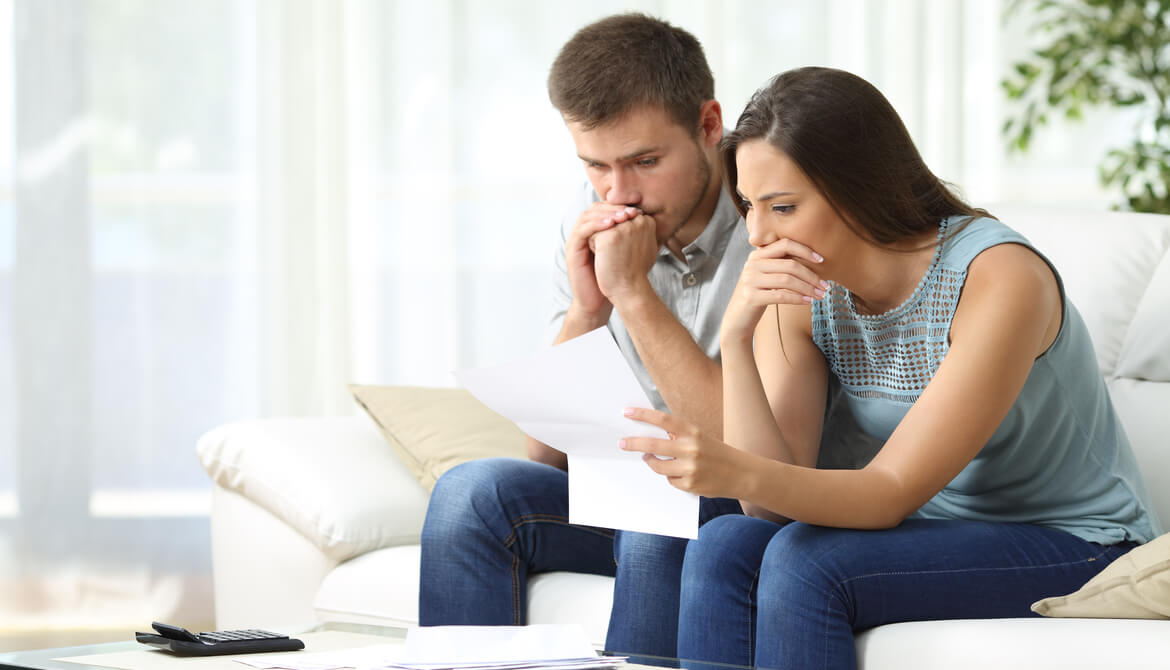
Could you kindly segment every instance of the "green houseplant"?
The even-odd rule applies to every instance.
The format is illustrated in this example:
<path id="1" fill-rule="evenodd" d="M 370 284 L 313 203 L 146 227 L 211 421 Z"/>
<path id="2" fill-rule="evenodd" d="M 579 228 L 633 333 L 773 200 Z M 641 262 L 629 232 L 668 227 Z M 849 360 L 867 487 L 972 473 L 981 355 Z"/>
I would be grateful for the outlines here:
<path id="1" fill-rule="evenodd" d="M 1099 164 L 1099 178 L 1104 186 L 1118 190 L 1123 200 L 1118 207 L 1136 211 L 1170 213 L 1170 0 L 1015 0 L 1007 7 L 1009 15 L 1028 9 L 1033 20 L 1030 31 L 1041 36 L 1042 45 L 1034 49 L 1028 58 L 1015 64 L 1009 77 L 1002 81 L 1013 110 L 1002 128 L 1012 150 L 1026 151 L 1035 131 L 1055 115 L 1078 120 L 1087 106 L 1107 105 L 1139 110 L 1131 144 L 1110 149 Z"/>

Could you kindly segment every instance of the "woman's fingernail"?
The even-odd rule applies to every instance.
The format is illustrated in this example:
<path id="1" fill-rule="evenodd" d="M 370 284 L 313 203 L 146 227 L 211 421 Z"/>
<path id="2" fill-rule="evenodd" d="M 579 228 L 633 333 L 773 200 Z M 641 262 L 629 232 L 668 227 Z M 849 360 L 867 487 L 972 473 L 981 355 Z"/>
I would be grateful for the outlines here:
<path id="1" fill-rule="evenodd" d="M 819 299 L 824 297 L 825 295 L 825 291 L 820 289 L 815 289 L 814 292 L 817 298 Z"/>
<path id="2" fill-rule="evenodd" d="M 818 253 L 814 252 L 813 255 L 814 259 L 819 263 L 824 261 L 824 258 Z"/>
<path id="3" fill-rule="evenodd" d="M 602 224 L 607 225 L 611 224 L 612 223 L 612 219 L 610 218 L 606 218 L 602 220 Z"/>
<path id="4" fill-rule="evenodd" d="M 803 296 L 802 297 L 802 301 L 807 304 L 811 304 L 813 300 L 813 298 L 809 296 L 805 295 Z"/>
<path id="5" fill-rule="evenodd" d="M 830 283 L 826 280 L 821 280 L 819 283 L 822 288 L 826 289 L 826 290 L 830 288 Z"/>
<path id="6" fill-rule="evenodd" d="M 620 440 L 619 441 L 619 446 L 622 450 L 627 448 L 626 440 L 622 439 Z"/>
<path id="7" fill-rule="evenodd" d="M 632 408 L 625 408 L 623 412 L 625 416 L 632 416 L 634 413 L 634 409 Z"/>

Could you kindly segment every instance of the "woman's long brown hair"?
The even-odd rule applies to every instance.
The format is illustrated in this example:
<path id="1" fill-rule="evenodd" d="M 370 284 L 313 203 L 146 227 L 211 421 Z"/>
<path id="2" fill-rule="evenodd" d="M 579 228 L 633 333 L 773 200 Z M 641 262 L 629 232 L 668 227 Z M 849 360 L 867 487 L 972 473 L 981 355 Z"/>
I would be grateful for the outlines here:
<path id="1" fill-rule="evenodd" d="M 860 77 L 841 70 L 819 67 L 805 67 L 781 73 L 752 96 L 733 130 L 722 139 L 721 152 L 727 175 L 727 186 L 742 216 L 746 214 L 737 191 L 736 149 L 746 140 L 763 139 L 793 160 L 820 191 L 854 232 L 878 245 L 887 247 L 937 229 L 943 218 L 961 214 L 971 218 L 990 215 L 965 203 L 926 166 L 899 116 L 880 91 Z"/>

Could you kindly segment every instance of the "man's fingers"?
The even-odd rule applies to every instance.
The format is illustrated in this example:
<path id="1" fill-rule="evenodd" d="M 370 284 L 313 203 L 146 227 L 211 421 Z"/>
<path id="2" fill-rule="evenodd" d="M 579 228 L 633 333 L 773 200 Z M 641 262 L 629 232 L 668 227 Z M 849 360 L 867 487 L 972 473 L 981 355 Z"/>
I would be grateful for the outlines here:
<path id="1" fill-rule="evenodd" d="M 584 246 L 587 242 L 591 251 L 595 251 L 595 245 L 592 239 L 597 233 L 613 228 L 616 224 L 627 222 L 641 215 L 641 211 L 635 207 L 597 202 L 588 209 L 584 211 L 570 234 L 571 241 L 578 247 Z"/>
<path id="2" fill-rule="evenodd" d="M 632 220 L 641 215 L 641 211 L 637 208 L 631 206 L 627 206 L 603 219 L 614 223 L 621 223 Z"/>
<path id="3" fill-rule="evenodd" d="M 570 244 L 579 247 L 588 245 L 590 250 L 594 250 L 594 246 L 593 239 L 595 235 L 609 229 L 614 225 L 611 220 L 583 220 L 577 224 L 570 235 Z"/>

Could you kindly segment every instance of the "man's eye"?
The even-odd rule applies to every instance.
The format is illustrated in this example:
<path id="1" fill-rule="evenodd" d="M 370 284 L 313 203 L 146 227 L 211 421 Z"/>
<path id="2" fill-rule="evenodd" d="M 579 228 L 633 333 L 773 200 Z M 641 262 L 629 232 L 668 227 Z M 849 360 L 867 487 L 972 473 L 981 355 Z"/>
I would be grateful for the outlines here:
<path id="1" fill-rule="evenodd" d="M 586 161 L 584 166 L 588 169 L 600 169 L 604 167 L 604 165 L 598 162 L 590 161 Z"/>
<path id="2" fill-rule="evenodd" d="M 658 160 L 657 158 L 642 158 L 644 159 L 639 159 L 636 163 L 637 166 L 642 167 L 651 167 L 657 164 Z"/>
<path id="3" fill-rule="evenodd" d="M 789 214 L 795 211 L 796 205 L 789 205 L 777 204 L 772 206 L 772 211 L 781 214 Z"/>

